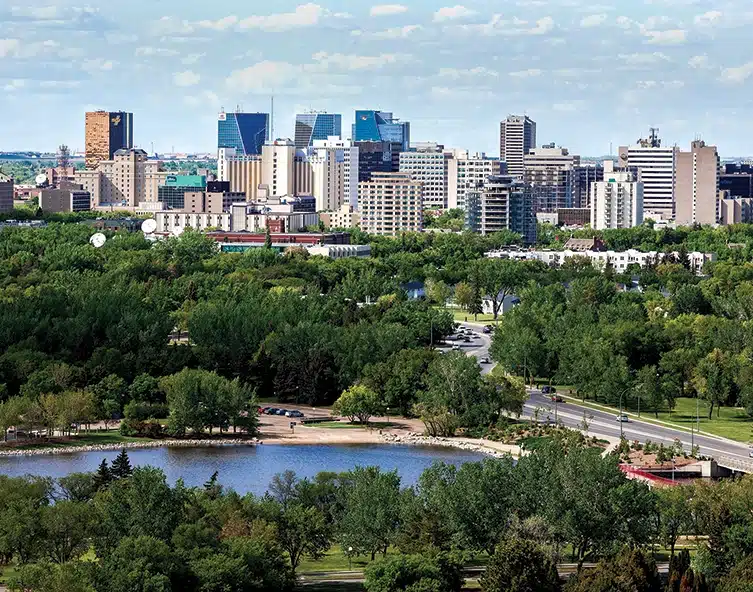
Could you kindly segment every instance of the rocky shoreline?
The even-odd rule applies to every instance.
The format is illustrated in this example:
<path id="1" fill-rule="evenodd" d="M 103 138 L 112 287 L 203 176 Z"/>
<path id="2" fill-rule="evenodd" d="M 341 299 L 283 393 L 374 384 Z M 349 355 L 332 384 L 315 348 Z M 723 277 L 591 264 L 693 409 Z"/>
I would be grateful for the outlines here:
<path id="1" fill-rule="evenodd" d="M 76 446 L 52 447 L 32 449 L 18 449 L 0 450 L 0 458 L 7 457 L 71 454 L 83 452 L 94 452 L 117 451 L 124 449 L 144 449 L 168 447 L 177 448 L 202 447 L 247 446 L 255 446 L 258 442 L 257 438 L 251 439 L 230 439 L 226 440 L 208 439 L 194 439 L 186 440 L 170 439 L 145 442 L 126 442 L 118 444 L 111 444 Z"/>
<path id="2" fill-rule="evenodd" d="M 433 437 L 417 433 L 410 433 L 406 435 L 400 435 L 389 433 L 382 433 L 381 438 L 383 442 L 390 444 L 455 448 L 460 450 L 482 454 L 496 458 L 503 458 L 513 453 L 510 452 L 504 452 L 492 449 L 483 445 L 453 438 Z"/>

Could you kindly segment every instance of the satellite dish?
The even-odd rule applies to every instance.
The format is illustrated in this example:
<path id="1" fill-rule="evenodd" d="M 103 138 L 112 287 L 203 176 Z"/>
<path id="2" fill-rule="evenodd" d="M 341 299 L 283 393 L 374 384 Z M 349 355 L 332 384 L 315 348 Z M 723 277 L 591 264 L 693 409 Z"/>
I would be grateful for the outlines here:
<path id="1" fill-rule="evenodd" d="M 89 242 L 96 248 L 101 248 L 105 243 L 107 239 L 105 235 L 101 233 L 97 233 L 92 235 Z"/>
<path id="2" fill-rule="evenodd" d="M 177 237 L 178 237 L 183 234 L 184 230 L 185 230 L 184 227 L 179 226 L 175 226 L 174 228 L 173 226 L 172 234 Z"/>
<path id="3" fill-rule="evenodd" d="M 37 185 L 41 185 L 46 183 L 47 181 L 47 176 L 44 174 L 40 174 L 36 176 L 35 181 Z"/>
<path id="4" fill-rule="evenodd" d="M 146 235 L 152 234 L 156 231 L 157 227 L 157 222 L 153 219 L 147 219 L 142 223 L 141 228 L 142 232 Z"/>

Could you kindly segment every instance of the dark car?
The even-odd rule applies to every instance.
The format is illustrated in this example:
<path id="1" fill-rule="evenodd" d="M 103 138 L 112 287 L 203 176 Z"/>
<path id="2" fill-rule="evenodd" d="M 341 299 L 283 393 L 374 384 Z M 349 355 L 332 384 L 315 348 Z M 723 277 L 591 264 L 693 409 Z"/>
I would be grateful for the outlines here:
<path id="1" fill-rule="evenodd" d="M 287 410 L 285 409 L 278 409 L 275 414 L 276 415 L 281 416 L 285 416 L 285 415 L 287 412 Z"/>
<path id="2" fill-rule="evenodd" d="M 493 330 L 491 326 L 485 326 L 483 329 L 483 333 L 488 334 L 492 333 L 492 329 Z"/>
<path id="3" fill-rule="evenodd" d="M 289 410 L 285 415 L 286 417 L 295 418 L 300 418 L 304 417 L 304 415 L 301 411 L 297 410 Z"/>
<path id="4" fill-rule="evenodd" d="M 564 399 L 560 396 L 556 395 L 552 395 L 551 397 L 551 401 L 557 403 L 564 403 Z"/>
<path id="5" fill-rule="evenodd" d="M 554 387 L 546 385 L 548 386 L 542 386 L 541 392 L 544 394 L 550 394 L 554 393 L 556 389 Z"/>
<path id="6" fill-rule="evenodd" d="M 276 415 L 276 414 L 278 410 L 277 408 L 269 407 L 267 408 L 265 408 L 264 413 L 268 415 Z"/>
<path id="7" fill-rule="evenodd" d="M 465 336 L 463 339 L 463 340 L 465 343 L 469 343 L 471 342 L 471 338 L 469 336 Z"/>

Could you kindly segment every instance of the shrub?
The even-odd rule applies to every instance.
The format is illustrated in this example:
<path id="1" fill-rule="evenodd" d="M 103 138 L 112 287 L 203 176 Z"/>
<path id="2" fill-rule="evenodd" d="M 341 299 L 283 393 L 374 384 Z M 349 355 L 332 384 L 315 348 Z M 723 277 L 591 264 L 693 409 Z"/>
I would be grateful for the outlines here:
<path id="1" fill-rule="evenodd" d="M 133 401 L 125 405 L 124 414 L 124 418 L 142 422 L 151 418 L 166 418 L 169 414 L 169 409 L 167 405 L 161 404 L 155 404 Z"/>
<path id="2" fill-rule="evenodd" d="M 371 564 L 366 569 L 364 586 L 368 592 L 401 592 L 405 591 L 416 592 L 430 591 L 435 592 L 459 592 L 462 588 L 464 581 L 462 577 L 462 565 L 455 559 L 443 553 L 432 557 L 417 555 L 401 555 L 389 557 Z"/>
<path id="3" fill-rule="evenodd" d="M 142 421 L 126 418 L 120 424 L 120 434 L 127 437 L 143 437 L 157 439 L 164 437 L 164 429 L 159 421 L 152 419 L 146 421 Z"/>

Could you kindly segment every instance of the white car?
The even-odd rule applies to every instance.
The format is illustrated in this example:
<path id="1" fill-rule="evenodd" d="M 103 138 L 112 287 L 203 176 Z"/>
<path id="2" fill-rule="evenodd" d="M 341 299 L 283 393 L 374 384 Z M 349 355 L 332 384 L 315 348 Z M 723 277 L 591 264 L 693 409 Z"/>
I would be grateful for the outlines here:
<path id="1" fill-rule="evenodd" d="M 490 364 L 490 360 L 489 357 L 483 357 L 480 359 L 480 363 L 483 364 Z"/>
<path id="2" fill-rule="evenodd" d="M 627 415 L 623 413 L 624 414 L 618 415 L 615 417 L 615 421 L 619 422 L 620 423 L 629 423 L 630 421 L 629 417 Z"/>

